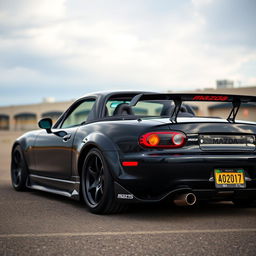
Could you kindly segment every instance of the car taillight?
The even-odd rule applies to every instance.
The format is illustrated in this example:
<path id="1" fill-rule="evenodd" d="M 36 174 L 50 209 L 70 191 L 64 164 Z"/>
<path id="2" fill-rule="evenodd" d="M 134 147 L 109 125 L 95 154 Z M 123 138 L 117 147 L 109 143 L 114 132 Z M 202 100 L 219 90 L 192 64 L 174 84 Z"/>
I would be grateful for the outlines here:
<path id="1" fill-rule="evenodd" d="M 160 141 L 160 139 L 158 135 L 156 134 L 150 134 L 146 139 L 147 143 L 151 146 L 155 146 L 159 145 Z"/>
<path id="2" fill-rule="evenodd" d="M 122 165 L 126 167 L 129 166 L 138 166 L 138 161 L 124 161 L 123 160 Z"/>
<path id="3" fill-rule="evenodd" d="M 144 147 L 153 148 L 178 148 L 184 146 L 184 145 L 186 141 L 186 135 L 181 132 L 148 132 L 150 133 L 143 134 L 139 139 L 139 144 Z"/>

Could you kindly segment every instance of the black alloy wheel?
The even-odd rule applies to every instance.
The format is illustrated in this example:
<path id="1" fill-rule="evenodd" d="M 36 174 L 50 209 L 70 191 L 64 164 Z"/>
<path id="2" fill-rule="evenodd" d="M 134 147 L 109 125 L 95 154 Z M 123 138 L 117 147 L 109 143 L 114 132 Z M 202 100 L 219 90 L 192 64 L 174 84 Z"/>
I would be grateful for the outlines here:
<path id="1" fill-rule="evenodd" d="M 26 182 L 28 175 L 27 167 L 23 154 L 21 147 L 18 144 L 14 149 L 12 153 L 11 168 L 11 173 L 12 185 L 16 191 L 25 191 L 26 189 Z"/>
<path id="2" fill-rule="evenodd" d="M 109 213 L 120 212 L 122 205 L 117 203 L 114 197 L 114 184 L 112 176 L 110 175 L 108 167 L 105 159 L 101 151 L 95 148 L 92 148 L 87 155 L 84 162 L 82 172 L 82 177 L 81 181 L 83 197 L 85 202 L 89 209 L 92 213 L 101 214 L 105 214 Z"/>
<path id="3" fill-rule="evenodd" d="M 104 191 L 104 180 L 103 163 L 100 157 L 96 154 L 91 154 L 91 156 L 87 164 L 87 170 L 85 179 L 86 185 L 86 193 L 89 201 L 91 205 L 95 207 L 100 203 L 103 197 Z"/>

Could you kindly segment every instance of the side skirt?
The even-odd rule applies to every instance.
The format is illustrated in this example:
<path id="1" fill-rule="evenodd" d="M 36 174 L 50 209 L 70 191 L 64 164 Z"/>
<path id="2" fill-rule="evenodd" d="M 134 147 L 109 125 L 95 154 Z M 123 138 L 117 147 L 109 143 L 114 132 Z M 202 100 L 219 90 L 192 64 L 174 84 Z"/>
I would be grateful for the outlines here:
<path id="1" fill-rule="evenodd" d="M 47 177 L 38 175 L 30 174 L 26 184 L 28 188 L 43 191 L 52 193 L 68 197 L 77 200 L 79 200 L 79 194 L 80 184 L 79 177 L 73 177 L 72 180 L 65 180 Z"/>

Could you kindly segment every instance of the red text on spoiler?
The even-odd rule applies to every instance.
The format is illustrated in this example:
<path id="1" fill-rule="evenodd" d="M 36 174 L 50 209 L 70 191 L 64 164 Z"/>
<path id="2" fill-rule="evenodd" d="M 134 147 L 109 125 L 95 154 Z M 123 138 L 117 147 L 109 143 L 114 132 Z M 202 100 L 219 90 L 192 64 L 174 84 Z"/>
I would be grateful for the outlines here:
<path id="1" fill-rule="evenodd" d="M 192 100 L 205 101 L 226 101 L 228 100 L 228 96 L 204 96 L 200 95 L 202 96 L 194 96 Z"/>

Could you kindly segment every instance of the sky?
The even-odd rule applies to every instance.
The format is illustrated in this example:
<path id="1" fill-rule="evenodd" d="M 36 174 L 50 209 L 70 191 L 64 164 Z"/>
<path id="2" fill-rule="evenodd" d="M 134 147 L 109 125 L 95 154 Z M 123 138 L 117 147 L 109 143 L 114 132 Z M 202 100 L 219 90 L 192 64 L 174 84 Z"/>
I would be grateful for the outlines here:
<path id="1" fill-rule="evenodd" d="M 173 91 L 190 90 L 215 87 L 216 79 L 229 79 L 234 80 L 236 86 L 256 86 L 256 0 L 115 0 L 0 0 L 0 106 L 43 102 L 44 97 L 53 97 L 58 101 L 74 99 L 89 92 L 104 90 L 130 90 Z"/>

